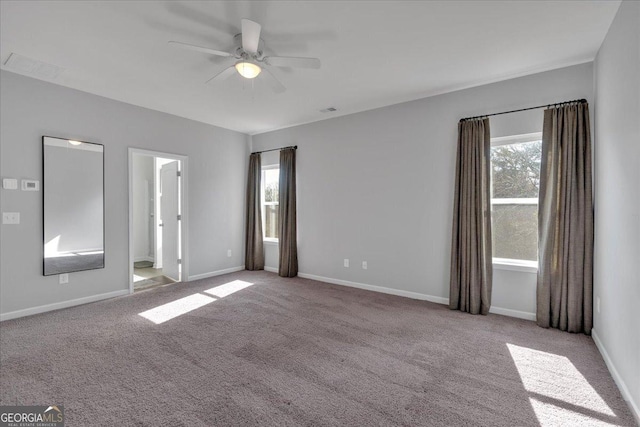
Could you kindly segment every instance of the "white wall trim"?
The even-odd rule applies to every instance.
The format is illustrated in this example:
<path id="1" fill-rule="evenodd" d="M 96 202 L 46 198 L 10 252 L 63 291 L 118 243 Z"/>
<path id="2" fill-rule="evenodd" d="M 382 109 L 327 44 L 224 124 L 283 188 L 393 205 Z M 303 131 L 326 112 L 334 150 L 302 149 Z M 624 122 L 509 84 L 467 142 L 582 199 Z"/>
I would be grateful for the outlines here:
<path id="1" fill-rule="evenodd" d="M 305 273 L 298 273 L 298 277 L 334 284 L 351 287 L 377 292 L 394 295 L 420 300 L 424 300 L 441 304 L 448 304 L 448 298 L 446 298 L 413 292 L 378 286 L 354 282 L 338 279 L 329 278 Z"/>
<path id="2" fill-rule="evenodd" d="M 536 132 L 534 133 L 530 133 L 518 135 L 511 135 L 500 137 L 495 137 L 490 139 L 491 146 L 499 146 L 520 143 L 539 141 L 542 139 L 542 132 Z"/>
<path id="3" fill-rule="evenodd" d="M 499 258 L 494 257 L 492 260 L 492 264 L 494 269 L 503 270 L 508 270 L 529 273 L 537 274 L 538 270 L 538 261 L 520 260 L 513 259 Z"/>
<path id="4" fill-rule="evenodd" d="M 304 273 L 297 273 L 300 278 L 306 278 L 322 282 L 357 288 L 377 292 L 399 296 L 420 300 L 424 300 L 445 305 L 449 305 L 449 299 L 445 297 L 434 296 L 410 291 L 407 291 L 384 287 L 330 278 Z M 490 309 L 490 313 L 534 321 L 536 320 L 536 314 L 517 310 L 503 308 L 492 306 Z M 265 267 L 266 271 L 278 272 L 276 268 Z"/>
<path id="5" fill-rule="evenodd" d="M 6 313 L 0 314 L 0 321 L 8 320 L 47 312 L 85 304 L 129 294 L 129 290 L 126 289 L 102 294 L 94 295 L 71 300 L 65 301 L 29 308 Z"/>
<path id="6" fill-rule="evenodd" d="M 604 345 L 600 339 L 595 328 L 592 328 L 591 334 L 594 341 L 604 360 L 606 365 L 621 393 L 623 398 L 626 402 L 635 418 L 636 422 L 640 425 L 640 409 L 633 400 L 631 394 L 624 381 L 618 372 Z"/>
<path id="7" fill-rule="evenodd" d="M 518 318 L 532 321 L 536 321 L 536 313 L 531 313 L 522 311 L 491 306 L 489 312 L 495 314 Z"/>
<path id="8" fill-rule="evenodd" d="M 222 275 L 231 273 L 244 270 L 246 266 L 242 265 L 243 266 L 239 266 L 221 270 L 205 273 L 190 276 L 185 280 L 190 282 L 193 281 L 207 278 Z"/>
<path id="9" fill-rule="evenodd" d="M 146 261 L 153 262 L 154 262 L 154 258 L 150 256 L 139 256 L 134 258 L 134 262 Z"/>
<path id="10" fill-rule="evenodd" d="M 265 266 L 264 269 L 266 271 L 272 272 L 274 273 L 278 273 L 278 268 L 273 267 L 269 267 Z"/>

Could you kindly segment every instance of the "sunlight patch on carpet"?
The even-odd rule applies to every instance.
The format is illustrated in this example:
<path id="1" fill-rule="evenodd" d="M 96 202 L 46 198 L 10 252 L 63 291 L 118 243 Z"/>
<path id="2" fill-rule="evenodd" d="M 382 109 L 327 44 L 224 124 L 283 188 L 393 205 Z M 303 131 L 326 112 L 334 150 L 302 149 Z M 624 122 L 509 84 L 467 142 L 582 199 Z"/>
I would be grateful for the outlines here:
<path id="1" fill-rule="evenodd" d="M 204 292 L 208 294 L 222 298 L 241 290 L 253 285 L 253 283 L 247 282 L 240 280 L 236 280 L 218 286 L 205 291 Z"/>
<path id="2" fill-rule="evenodd" d="M 216 300 L 215 298 L 200 294 L 194 294 L 160 306 L 154 308 L 138 314 L 156 324 L 160 324 L 201 307 Z"/>
<path id="3" fill-rule="evenodd" d="M 524 387 L 527 391 L 541 398 L 531 397 L 530 402 L 541 426 L 561 425 L 568 425 L 575 421 L 577 417 L 583 417 L 591 423 L 598 423 L 598 425 L 612 425 L 603 421 L 616 415 L 567 357 L 511 344 L 506 344 L 514 361 Z"/>
<path id="4" fill-rule="evenodd" d="M 533 408 L 541 427 L 570 426 L 608 427 L 620 425 L 614 421 L 610 423 L 592 416 L 589 416 L 585 414 L 558 406 L 548 402 L 543 402 L 534 398 L 530 398 L 530 403 Z"/>

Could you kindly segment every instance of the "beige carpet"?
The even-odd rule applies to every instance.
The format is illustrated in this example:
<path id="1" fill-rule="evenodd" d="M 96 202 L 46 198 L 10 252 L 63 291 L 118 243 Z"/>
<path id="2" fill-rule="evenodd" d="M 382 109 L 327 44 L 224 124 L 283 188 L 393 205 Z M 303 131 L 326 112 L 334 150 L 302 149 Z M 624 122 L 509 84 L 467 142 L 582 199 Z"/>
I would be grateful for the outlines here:
<path id="1" fill-rule="evenodd" d="M 460 426 L 635 425 L 631 415 L 590 337 L 539 328 L 532 322 L 494 315 L 472 316 L 435 304 L 300 279 L 284 279 L 267 272 L 241 272 L 184 284 L 177 284 L 97 303 L 0 323 L 0 404 L 63 404 L 68 426 L 121 425 L 175 426 L 232 426 L 239 425 Z"/>

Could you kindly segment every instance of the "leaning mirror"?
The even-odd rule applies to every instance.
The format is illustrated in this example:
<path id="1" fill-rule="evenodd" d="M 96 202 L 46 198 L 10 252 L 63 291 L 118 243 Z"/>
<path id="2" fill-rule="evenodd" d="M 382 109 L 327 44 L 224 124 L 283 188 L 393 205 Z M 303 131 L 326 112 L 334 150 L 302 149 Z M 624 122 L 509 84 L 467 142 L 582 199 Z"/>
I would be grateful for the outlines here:
<path id="1" fill-rule="evenodd" d="M 100 268 L 104 268 L 104 172 L 103 145 L 100 144 L 43 136 L 43 217 L 44 275 L 52 275 Z"/>

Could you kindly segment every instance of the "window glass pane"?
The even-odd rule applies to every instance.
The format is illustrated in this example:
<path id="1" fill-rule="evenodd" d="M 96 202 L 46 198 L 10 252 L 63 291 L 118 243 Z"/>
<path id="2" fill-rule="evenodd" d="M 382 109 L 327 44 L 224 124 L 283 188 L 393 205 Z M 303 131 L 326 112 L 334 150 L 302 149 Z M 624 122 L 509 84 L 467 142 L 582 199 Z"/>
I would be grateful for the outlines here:
<path id="1" fill-rule="evenodd" d="M 265 202 L 278 202 L 279 173 L 279 169 L 266 169 L 264 172 L 264 198 Z"/>
<path id="2" fill-rule="evenodd" d="M 491 148 L 492 198 L 493 257 L 517 260 L 524 260 L 537 261 L 537 201 L 539 189 L 541 153 L 541 141 L 526 142 L 495 146 Z"/>
<path id="3" fill-rule="evenodd" d="M 537 217 L 538 205 L 513 204 L 493 205 L 492 210 L 493 258 L 501 258 L 537 261 Z"/>
<path id="4" fill-rule="evenodd" d="M 279 208 L 278 204 L 279 196 L 279 169 L 263 169 L 263 207 L 262 211 L 263 219 L 263 229 L 264 237 L 267 238 L 278 239 L 279 223 Z"/>
<path id="5" fill-rule="evenodd" d="M 276 203 L 275 205 L 265 205 L 263 211 L 264 219 L 264 234 L 265 238 L 278 238 L 279 225 L 279 207 Z"/>
<path id="6" fill-rule="evenodd" d="M 541 150 L 541 141 L 530 142 L 504 145 L 492 147 L 491 152 L 492 182 L 493 188 L 492 198 L 537 198 L 539 189 Z"/>

